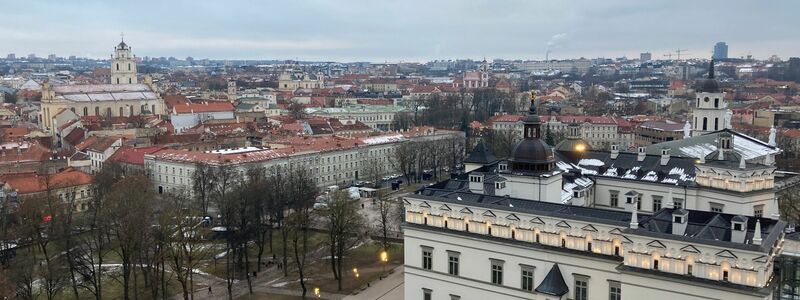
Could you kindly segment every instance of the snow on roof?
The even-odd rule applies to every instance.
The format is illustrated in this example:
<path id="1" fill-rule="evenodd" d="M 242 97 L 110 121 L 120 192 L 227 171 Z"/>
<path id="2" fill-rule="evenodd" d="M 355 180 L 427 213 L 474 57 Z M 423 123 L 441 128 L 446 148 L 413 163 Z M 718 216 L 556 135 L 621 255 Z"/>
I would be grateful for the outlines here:
<path id="1" fill-rule="evenodd" d="M 369 145 L 396 142 L 400 141 L 405 140 L 405 137 L 401 134 L 398 134 L 394 135 L 388 135 L 366 138 L 363 141 L 364 143 Z"/>
<path id="2" fill-rule="evenodd" d="M 216 150 L 206 151 L 206 153 L 221 154 L 231 154 L 244 153 L 262 150 L 264 149 L 257 147 L 241 147 L 243 148 L 227 149 L 222 149 Z"/>
<path id="3" fill-rule="evenodd" d="M 581 159 L 578 163 L 578 165 L 595 166 L 600 167 L 598 166 L 602 166 L 605 164 L 603 162 L 597 159 Z"/>

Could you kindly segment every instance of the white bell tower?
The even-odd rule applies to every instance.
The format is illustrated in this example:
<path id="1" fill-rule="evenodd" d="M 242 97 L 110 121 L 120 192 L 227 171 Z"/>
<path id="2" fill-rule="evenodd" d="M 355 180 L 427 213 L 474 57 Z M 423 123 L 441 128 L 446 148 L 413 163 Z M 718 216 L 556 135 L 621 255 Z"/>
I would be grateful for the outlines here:
<path id="1" fill-rule="evenodd" d="M 696 93 L 696 105 L 693 111 L 692 136 L 697 136 L 726 128 L 730 128 L 730 124 L 725 124 L 728 122 L 727 113 L 728 104 L 724 97 L 725 93 L 720 89 L 719 84 L 715 78 L 714 69 L 714 62 L 712 58 L 710 65 L 708 76 Z"/>
<path id="2" fill-rule="evenodd" d="M 111 84 L 134 84 L 138 83 L 137 76 L 137 72 L 135 58 L 131 53 L 131 48 L 122 40 L 115 48 L 115 53 L 112 58 L 111 71 Z"/>

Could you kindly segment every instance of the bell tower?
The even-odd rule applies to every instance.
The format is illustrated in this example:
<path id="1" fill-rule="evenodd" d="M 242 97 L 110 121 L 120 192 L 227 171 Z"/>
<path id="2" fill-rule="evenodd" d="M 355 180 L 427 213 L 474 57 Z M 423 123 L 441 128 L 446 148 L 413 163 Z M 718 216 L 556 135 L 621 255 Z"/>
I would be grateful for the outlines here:
<path id="1" fill-rule="evenodd" d="M 712 59 L 709 67 L 708 76 L 696 93 L 696 105 L 693 111 L 692 136 L 696 136 L 730 127 L 729 118 L 726 116 L 728 104 L 724 97 L 725 93 L 721 89 L 715 77 L 714 60 Z"/>
<path id="2" fill-rule="evenodd" d="M 111 84 L 138 84 L 137 73 L 135 58 L 131 53 L 131 48 L 122 40 L 115 48 L 115 53 L 112 57 L 111 70 Z"/>

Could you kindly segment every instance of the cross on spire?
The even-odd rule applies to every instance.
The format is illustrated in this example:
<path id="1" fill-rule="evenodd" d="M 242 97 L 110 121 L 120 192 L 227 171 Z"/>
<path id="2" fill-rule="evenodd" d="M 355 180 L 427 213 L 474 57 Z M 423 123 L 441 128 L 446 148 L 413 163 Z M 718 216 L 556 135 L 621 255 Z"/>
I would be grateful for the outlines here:
<path id="1" fill-rule="evenodd" d="M 120 33 L 121 39 L 121 40 L 124 44 L 124 32 L 122 32 Z"/>

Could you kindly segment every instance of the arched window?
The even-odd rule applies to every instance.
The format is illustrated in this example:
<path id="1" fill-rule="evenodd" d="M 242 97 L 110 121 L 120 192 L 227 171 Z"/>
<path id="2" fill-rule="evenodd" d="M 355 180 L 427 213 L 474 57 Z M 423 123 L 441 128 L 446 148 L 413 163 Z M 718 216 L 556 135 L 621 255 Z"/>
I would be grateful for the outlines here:
<path id="1" fill-rule="evenodd" d="M 116 69 L 118 72 L 119 68 L 119 63 L 117 63 L 116 65 Z"/>
<path id="2" fill-rule="evenodd" d="M 121 106 L 119 109 L 119 116 L 123 116 L 124 114 L 124 110 Z"/>
<path id="3" fill-rule="evenodd" d="M 106 116 L 110 117 L 114 115 L 112 115 L 112 110 L 109 106 L 106 110 Z"/>
<path id="4" fill-rule="evenodd" d="M 128 68 L 129 72 L 131 69 L 131 65 L 132 64 L 128 63 Z"/>
<path id="5" fill-rule="evenodd" d="M 116 83 L 119 84 L 120 82 L 119 78 L 116 78 Z"/>
<path id="6" fill-rule="evenodd" d="M 720 100 L 719 98 L 715 98 L 715 108 L 719 108 Z"/>
<path id="7" fill-rule="evenodd" d="M 76 111 L 77 110 L 73 107 L 71 107 L 70 109 L 74 114 Z"/>
<path id="8" fill-rule="evenodd" d="M 88 114 L 88 107 L 83 107 L 83 116 L 87 116 Z"/>
<path id="9" fill-rule="evenodd" d="M 155 107 L 154 103 L 152 106 L 151 104 L 151 114 L 156 114 Z"/>
<path id="10" fill-rule="evenodd" d="M 132 78 L 129 78 L 129 84 L 132 84 Z"/>
<path id="11" fill-rule="evenodd" d="M 707 117 L 703 117 L 702 128 L 702 130 L 707 130 L 708 126 L 706 125 L 708 125 L 708 121 Z"/>
<path id="12" fill-rule="evenodd" d="M 719 124 L 718 120 L 719 121 L 718 117 L 715 117 L 714 120 L 714 129 L 715 131 L 718 130 L 718 122 Z"/>
<path id="13" fill-rule="evenodd" d="M 100 112 L 99 107 L 96 106 L 95 109 L 95 116 L 100 116 Z"/>

